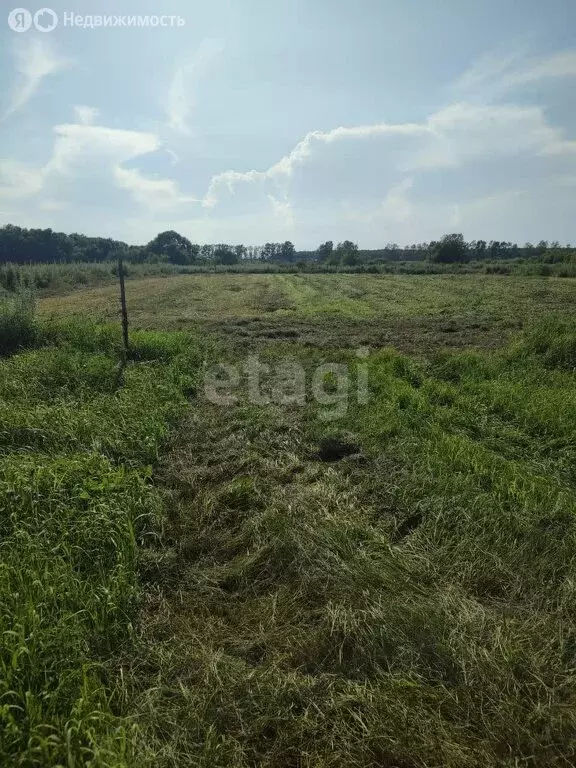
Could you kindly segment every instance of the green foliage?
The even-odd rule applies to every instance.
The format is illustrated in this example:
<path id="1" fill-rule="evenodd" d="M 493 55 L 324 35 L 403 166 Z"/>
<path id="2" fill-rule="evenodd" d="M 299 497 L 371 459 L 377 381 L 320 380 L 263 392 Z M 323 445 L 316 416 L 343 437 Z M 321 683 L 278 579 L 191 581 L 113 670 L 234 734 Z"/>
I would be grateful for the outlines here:
<path id="1" fill-rule="evenodd" d="M 288 263 L 292 263 L 294 260 L 295 262 L 296 252 L 294 244 L 290 241 L 285 241 L 282 245 L 280 253 L 280 259 Z"/>
<path id="2" fill-rule="evenodd" d="M 334 247 L 333 245 L 333 241 L 327 241 L 319 246 L 316 252 L 319 261 L 326 262 L 330 260 L 332 256 Z"/>
<path id="3" fill-rule="evenodd" d="M 452 263 L 466 261 L 468 257 L 467 247 L 462 234 L 449 234 L 444 236 L 439 242 L 434 242 L 430 244 L 430 260 L 445 263 Z"/>
<path id="4" fill-rule="evenodd" d="M 160 521 L 161 498 L 150 482 L 150 467 L 167 435 L 167 429 L 184 409 L 183 383 L 196 377 L 202 354 L 192 336 L 140 332 L 134 337 L 133 358 L 144 361 L 129 364 L 122 389 L 117 389 L 116 329 L 98 328 L 86 321 L 40 325 L 36 342 L 56 345 L 17 355 L 0 363 L 0 592 L 0 759 L 1 765 L 77 765 L 120 766 L 129 764 L 134 745 L 133 726 L 118 718 L 118 705 L 112 701 L 107 668 L 110 658 L 134 640 L 134 625 L 140 597 L 137 575 L 138 547 L 146 548 Z"/>
<path id="5" fill-rule="evenodd" d="M 0 356 L 10 355 L 17 351 L 34 345 L 37 338 L 37 328 L 35 318 L 35 304 L 33 296 L 28 293 L 22 292 L 13 298 L 8 299 L 0 304 Z"/>
<path id="6" fill-rule="evenodd" d="M 346 240 L 337 245 L 334 251 L 334 258 L 344 266 L 355 266 L 358 262 L 358 246 L 351 241 Z"/>
<path id="7" fill-rule="evenodd" d="M 199 253 L 200 249 L 198 245 L 194 245 L 185 237 L 174 231 L 166 231 L 159 234 L 145 246 L 145 252 L 166 259 L 169 263 L 182 265 L 194 263 Z"/>
<path id="8" fill-rule="evenodd" d="M 125 243 L 107 238 L 93 238 L 74 233 L 70 235 L 54 232 L 50 229 L 27 229 L 8 224 L 0 229 L 0 262 L 10 262 L 18 264 L 37 263 L 75 262 L 79 261 L 92 262 L 118 259 L 119 255 L 129 258 L 139 258 L 141 248 L 134 246 L 129 246 Z"/>
<path id="9" fill-rule="evenodd" d="M 264 262 L 280 265 L 290 271 L 296 262 L 304 260 L 311 270 L 332 266 L 352 270 L 356 268 L 374 271 L 374 264 L 383 270 L 395 271 L 392 267 L 397 263 L 421 262 L 416 270 L 422 272 L 431 269 L 422 263 L 430 260 L 442 264 L 457 264 L 467 261 L 512 262 L 515 268 L 523 258 L 536 265 L 540 262 L 565 265 L 566 269 L 550 273 L 574 277 L 576 266 L 573 248 L 540 240 L 537 246 L 527 243 L 522 247 L 509 241 L 480 240 L 464 243 L 462 235 L 446 235 L 441 242 L 418 243 L 402 246 L 392 242 L 378 249 L 360 250 L 350 241 L 339 244 L 340 252 L 335 255 L 333 241 L 324 242 L 316 251 L 297 251 L 291 242 L 269 242 L 261 246 L 194 244 L 174 230 L 161 233 L 145 246 L 130 245 L 109 238 L 87 237 L 76 233 L 68 235 L 50 230 L 24 229 L 10 224 L 0 228 L 0 285 L 7 291 L 15 290 L 19 276 L 1 264 L 31 265 L 38 264 L 60 266 L 75 263 L 101 263 L 116 262 L 120 256 L 127 262 L 139 265 L 185 267 L 202 261 L 202 269 L 219 267 L 230 268 L 241 262 L 245 268 L 259 270 Z M 45 271 L 35 270 L 36 287 L 43 290 L 52 286 L 55 280 L 51 269 Z M 85 268 L 75 276 L 90 283 L 94 281 L 94 276 Z M 34 287 L 26 270 L 22 275 L 23 286 Z"/>
<path id="10" fill-rule="evenodd" d="M 238 263 L 239 259 L 237 252 L 232 247 L 225 244 L 222 244 L 215 247 L 214 252 L 214 258 L 217 264 L 226 265 L 233 265 Z"/>

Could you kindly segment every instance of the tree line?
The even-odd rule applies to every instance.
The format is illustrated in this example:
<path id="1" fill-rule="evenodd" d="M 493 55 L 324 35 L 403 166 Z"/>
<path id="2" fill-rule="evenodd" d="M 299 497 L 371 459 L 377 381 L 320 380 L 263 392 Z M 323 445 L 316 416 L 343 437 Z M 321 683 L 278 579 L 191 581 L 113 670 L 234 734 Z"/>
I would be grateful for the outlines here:
<path id="1" fill-rule="evenodd" d="M 447 263 L 490 260 L 506 260 L 522 258 L 541 258 L 546 254 L 556 254 L 556 259 L 562 259 L 562 254 L 571 252 L 570 245 L 563 247 L 557 242 L 541 241 L 537 244 L 526 243 L 523 247 L 513 242 L 474 240 L 467 243 L 461 233 L 446 234 L 441 240 L 402 246 L 389 242 L 381 249 L 361 250 L 356 243 L 348 240 L 335 244 L 328 240 L 311 251 L 297 251 L 292 241 L 247 246 L 240 244 L 196 244 L 174 230 L 162 232 L 145 245 L 137 246 L 109 238 L 91 237 L 75 233 L 69 235 L 47 229 L 27 229 L 12 225 L 6 225 L 0 229 L 0 263 L 26 264 L 31 263 L 113 262 L 120 257 L 135 263 L 164 262 L 179 265 L 189 265 L 198 263 L 232 265 L 248 259 L 290 264 L 312 262 L 350 267 L 382 261 L 433 261 Z"/>

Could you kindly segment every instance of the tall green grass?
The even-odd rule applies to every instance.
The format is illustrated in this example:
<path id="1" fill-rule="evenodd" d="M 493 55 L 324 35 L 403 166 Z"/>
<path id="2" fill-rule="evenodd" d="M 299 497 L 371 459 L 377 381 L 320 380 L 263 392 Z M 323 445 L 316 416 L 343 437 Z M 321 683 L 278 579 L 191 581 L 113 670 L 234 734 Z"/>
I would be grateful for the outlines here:
<path id="1" fill-rule="evenodd" d="M 152 276 L 171 276 L 181 274 L 223 273 L 242 274 L 289 274 L 302 272 L 316 274 L 403 274 L 407 275 L 460 274 L 490 274 L 572 278 L 576 277 L 576 261 L 543 263 L 538 260 L 517 259 L 513 260 L 484 261 L 444 264 L 427 261 L 379 262 L 365 263 L 354 266 L 337 266 L 314 262 L 301 262 L 294 264 L 285 264 L 251 260 L 232 265 L 216 265 L 208 263 L 199 263 L 195 265 L 176 265 L 165 263 L 125 263 L 125 273 L 128 278 L 140 278 Z M 117 267 L 115 263 L 105 262 L 95 263 L 37 264 L 20 265 L 0 264 L 0 291 L 9 295 L 20 290 L 31 290 L 43 295 L 66 293 L 78 288 L 105 285 L 117 281 Z"/>
<path id="2" fill-rule="evenodd" d="M 132 357 L 120 389 L 116 377 L 119 331 L 115 328 L 101 328 L 89 322 L 34 325 L 36 349 L 22 352 L 0 363 L 0 765 L 29 766 L 78 765 L 117 766 L 129 764 L 135 743 L 131 725 L 123 720 L 115 696 L 114 674 L 110 670 L 110 659 L 132 642 L 141 591 L 137 579 L 139 548 L 147 548 L 161 522 L 161 497 L 151 481 L 152 467 L 171 427 L 186 407 L 186 394 L 195 389 L 203 353 L 197 340 L 186 334 L 136 333 L 133 338 Z M 14 333 L 13 352 L 30 340 L 24 323 Z"/>
<path id="3" fill-rule="evenodd" d="M 35 307 L 33 294 L 25 292 L 20 292 L 0 304 L 0 357 L 12 354 L 16 351 L 24 348 L 34 346 L 37 341 L 38 334 L 35 317 Z"/>

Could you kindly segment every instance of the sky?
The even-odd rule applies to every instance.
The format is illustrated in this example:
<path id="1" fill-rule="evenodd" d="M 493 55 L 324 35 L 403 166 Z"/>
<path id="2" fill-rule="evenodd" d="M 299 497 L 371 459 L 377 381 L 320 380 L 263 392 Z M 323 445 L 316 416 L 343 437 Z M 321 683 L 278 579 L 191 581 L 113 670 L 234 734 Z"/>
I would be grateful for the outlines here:
<path id="1" fill-rule="evenodd" d="M 291 239 L 298 249 L 313 249 L 322 241 L 351 239 L 364 248 L 429 241 L 449 232 L 462 232 L 467 239 L 576 242 L 576 0 L 289 0 L 114 0 L 50 2 L 59 24 L 51 31 L 11 29 L 7 21 L 13 3 L 0 0 L 0 223 L 111 237 L 140 245 L 166 229 L 175 229 L 195 242 L 256 244 Z M 90 28 L 69 25 L 70 16 L 166 15 L 164 27 L 113 26 Z"/>

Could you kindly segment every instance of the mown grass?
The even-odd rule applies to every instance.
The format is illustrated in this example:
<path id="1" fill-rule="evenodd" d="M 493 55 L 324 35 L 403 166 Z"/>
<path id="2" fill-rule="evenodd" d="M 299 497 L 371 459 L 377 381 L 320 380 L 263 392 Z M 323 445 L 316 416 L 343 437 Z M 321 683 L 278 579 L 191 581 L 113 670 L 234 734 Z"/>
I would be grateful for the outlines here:
<path id="1" fill-rule="evenodd" d="M 243 398 L 233 408 L 205 405 L 185 421 L 159 471 L 175 497 L 160 568 L 151 579 L 138 657 L 126 660 L 128 693 L 142 733 L 138 758 L 143 765 L 255 766 L 561 766 L 574 764 L 576 716 L 575 518 L 576 396 L 573 355 L 549 351 L 572 349 L 573 325 L 554 324 L 530 333 L 504 352 L 444 354 L 420 362 L 385 348 L 367 359 L 373 401 L 360 407 L 351 400 L 345 418 L 327 423 L 313 399 L 305 407 L 255 406 Z M 319 448 L 327 438 L 354 448 L 341 461 L 321 462 Z M 310 374 L 327 357 L 324 349 L 302 348 L 295 353 Z M 271 365 L 296 352 L 293 345 L 280 344 L 261 351 L 262 360 Z M 342 351 L 338 361 L 349 365 L 354 383 L 355 354 Z"/>
<path id="2" fill-rule="evenodd" d="M 200 261 L 193 265 L 178 265 L 165 262 L 125 262 L 125 275 L 129 278 L 142 278 L 148 276 L 171 276 L 187 274 L 227 274 L 260 275 L 273 274 L 286 275 L 302 273 L 343 275 L 358 274 L 383 275 L 510 275 L 516 277 L 532 276 L 570 278 L 576 277 L 576 261 L 568 256 L 551 253 L 547 259 L 520 259 L 470 262 L 449 264 L 437 263 L 429 261 L 411 261 L 362 263 L 356 266 L 331 265 L 324 263 L 300 261 L 295 264 L 246 260 L 234 265 L 223 265 Z M 33 290 L 46 295 L 62 294 L 81 287 L 104 285 L 115 282 L 118 268 L 113 260 L 104 262 L 38 263 L 19 264 L 0 263 L 0 293 L 12 293 L 22 289 Z"/>
<path id="3" fill-rule="evenodd" d="M 288 338 L 318 347 L 340 347 L 367 344 L 371 346 L 391 345 L 406 351 L 427 352 L 436 347 L 501 346 L 523 327 L 537 323 L 551 314 L 568 317 L 574 312 L 574 281 L 549 278 L 458 275 L 409 276 L 403 275 L 224 275 L 184 275 L 168 278 L 147 278 L 130 282 L 128 302 L 131 320 L 135 327 L 166 330 L 197 330 L 226 334 L 234 342 L 241 338 L 259 347 L 267 339 Z M 42 316 L 88 314 L 103 322 L 117 321 L 117 288 L 112 286 L 83 290 L 65 297 L 41 299 L 39 309 Z"/>
<path id="4" fill-rule="evenodd" d="M 134 333 L 131 360 L 119 389 L 117 372 L 119 329 L 98 327 L 91 322 L 36 323 L 32 315 L 26 315 L 37 348 L 0 360 L 0 763 L 4 766 L 94 765 L 117 766 L 129 764 L 134 751 L 133 726 L 125 721 L 113 694 L 118 683 L 109 668 L 110 659 L 132 643 L 141 591 L 137 576 L 140 547 L 145 549 L 161 524 L 162 499 L 151 481 L 152 467 L 169 430 L 186 407 L 186 393 L 194 389 L 202 359 L 201 345 L 188 334 Z M 13 344 L 3 347 L 4 354 L 16 351 Z"/>
<path id="5" fill-rule="evenodd" d="M 42 303 L 43 320 L 32 323 L 34 348 L 0 362 L 1 544 L 0 616 L 2 639 L 0 763 L 11 765 L 198 766 L 293 768 L 393 766 L 400 768 L 563 767 L 576 763 L 576 617 L 573 609 L 576 580 L 576 350 L 571 281 L 492 277 L 257 276 L 205 275 L 131 282 L 128 293 L 132 326 L 166 330 L 133 330 L 131 360 L 121 389 L 117 385 L 118 328 L 65 316 L 87 312 L 99 319 L 115 317 L 115 289 L 98 289 Z M 242 380 L 235 405 L 216 406 L 202 398 L 202 365 L 211 352 L 210 328 L 224 337 L 217 359 L 237 363 L 256 352 L 272 371 L 263 378 L 266 392 L 280 363 L 294 359 L 305 368 L 309 388 L 304 406 L 253 403 Z M 339 419 L 325 420 L 327 407 L 311 398 L 309 384 L 315 368 L 329 361 L 349 368 L 347 406 Z M 417 357 L 374 342 L 368 359 L 356 357 L 355 345 L 378 339 L 367 330 L 381 322 L 393 345 L 409 323 L 421 323 Z M 367 365 L 370 403 L 357 403 L 358 365 Z M 453 352 L 445 341 L 463 326 L 462 346 L 498 346 Z M 331 379 L 325 392 L 339 391 Z M 186 394 L 197 393 L 188 409 Z"/>

